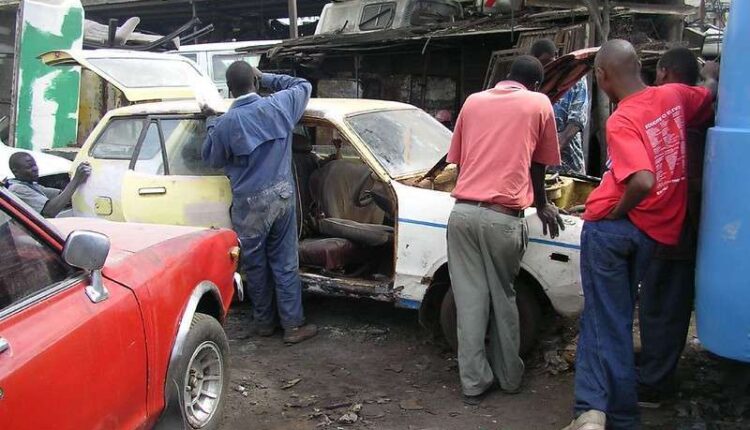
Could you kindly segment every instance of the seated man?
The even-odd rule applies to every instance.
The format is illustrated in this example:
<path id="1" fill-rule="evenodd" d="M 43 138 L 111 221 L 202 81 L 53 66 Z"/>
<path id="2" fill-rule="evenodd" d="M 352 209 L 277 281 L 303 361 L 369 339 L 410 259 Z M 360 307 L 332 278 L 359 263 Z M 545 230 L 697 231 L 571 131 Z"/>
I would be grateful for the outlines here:
<path id="1" fill-rule="evenodd" d="M 26 152 L 16 152 L 9 158 L 9 167 L 15 177 L 14 179 L 9 179 L 7 185 L 9 190 L 44 217 L 53 218 L 70 205 L 73 194 L 78 187 L 86 181 L 92 171 L 89 163 L 81 163 L 76 170 L 75 174 L 69 184 L 62 190 L 42 186 L 38 182 L 38 168 L 35 160 L 31 154 Z"/>

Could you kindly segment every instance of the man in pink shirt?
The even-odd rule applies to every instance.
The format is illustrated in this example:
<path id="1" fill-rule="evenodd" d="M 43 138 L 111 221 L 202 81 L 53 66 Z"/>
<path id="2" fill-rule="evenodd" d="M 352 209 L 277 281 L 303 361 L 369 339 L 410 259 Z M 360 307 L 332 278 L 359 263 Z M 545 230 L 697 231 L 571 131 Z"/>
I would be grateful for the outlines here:
<path id="1" fill-rule="evenodd" d="M 547 201 L 544 185 L 546 165 L 560 165 L 560 158 L 554 113 L 549 99 L 536 91 L 543 80 L 543 67 L 535 57 L 521 56 L 513 62 L 508 80 L 498 83 L 497 87 L 469 96 L 459 115 L 447 160 L 459 167 L 458 181 L 453 193 L 456 203 L 448 223 L 448 263 L 457 310 L 459 367 L 464 399 L 467 404 L 479 404 L 484 393 L 497 384 L 505 393 L 519 392 L 525 366 L 519 355 L 520 338 L 518 313 L 513 283 L 528 242 L 528 231 L 523 211 L 534 203 L 545 234 L 556 237 L 563 224 L 556 207 Z M 485 335 L 491 316 L 489 352 L 485 351 Z"/>

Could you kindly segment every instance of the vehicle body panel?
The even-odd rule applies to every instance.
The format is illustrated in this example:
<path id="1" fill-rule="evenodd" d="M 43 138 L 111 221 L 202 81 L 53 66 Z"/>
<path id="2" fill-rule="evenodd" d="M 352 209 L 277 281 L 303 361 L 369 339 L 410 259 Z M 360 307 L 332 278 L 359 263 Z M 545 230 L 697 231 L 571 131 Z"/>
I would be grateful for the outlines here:
<path id="1" fill-rule="evenodd" d="M 4 393 L 0 406 L 0 417 L 4 427 L 18 429 L 138 428 L 145 422 L 147 389 L 146 342 L 141 314 L 136 298 L 132 291 L 107 278 L 103 281 L 111 296 L 106 301 L 93 304 L 83 290 L 91 282 L 80 272 L 20 309 L 6 308 L 0 312 L 0 334 L 11 346 L 0 355 L 0 385 Z M 47 242 L 58 252 L 63 242 L 48 230 L 40 229 L 21 205 L 15 207 L 3 198 L 0 203 L 5 213 L 10 213 L 41 241 Z"/>
<path id="2" fill-rule="evenodd" d="M 158 419 L 165 407 L 165 384 L 169 365 L 175 353 L 183 353 L 176 341 L 181 325 L 190 320 L 199 300 L 198 311 L 209 313 L 223 322 L 232 299 L 236 262 L 231 255 L 238 243 L 235 234 L 228 230 L 209 230 L 200 228 L 116 223 L 98 219 L 61 218 L 48 221 L 41 218 L 6 191 L 0 189 L 0 206 L 16 220 L 21 220 L 38 239 L 49 245 L 54 252 L 61 252 L 66 235 L 81 227 L 106 234 L 113 244 L 102 272 L 109 298 L 94 304 L 83 290 L 90 280 L 81 272 L 71 281 L 56 286 L 40 299 L 18 309 L 0 307 L 0 335 L 11 343 L 10 349 L 0 353 L 0 384 L 4 396 L 0 402 L 0 418 L 7 428 L 30 429 L 46 428 L 67 429 L 120 429 L 150 428 Z M 196 291 L 204 292 L 206 296 L 195 296 Z"/>
<path id="3" fill-rule="evenodd" d="M 145 224 L 126 224 L 94 219 L 85 219 L 86 229 L 107 234 L 122 252 L 118 258 L 108 261 L 103 274 L 108 278 L 126 282 L 134 291 L 143 310 L 143 318 L 148 347 L 150 377 L 148 402 L 150 415 L 156 414 L 164 408 L 164 385 L 173 346 L 179 327 L 180 318 L 194 289 L 207 279 L 217 286 L 221 311 L 217 318 L 223 322 L 233 297 L 233 276 L 236 265 L 230 258 L 229 251 L 237 245 L 236 235 L 228 230 L 207 230 L 202 228 Z M 71 218 L 54 220 L 54 224 L 65 234 L 80 225 L 84 220 Z"/>

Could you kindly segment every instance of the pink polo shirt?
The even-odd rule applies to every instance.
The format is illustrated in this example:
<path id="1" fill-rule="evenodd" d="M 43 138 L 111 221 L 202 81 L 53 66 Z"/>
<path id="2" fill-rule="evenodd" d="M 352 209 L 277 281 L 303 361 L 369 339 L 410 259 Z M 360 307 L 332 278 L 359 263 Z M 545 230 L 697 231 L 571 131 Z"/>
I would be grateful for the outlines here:
<path id="1" fill-rule="evenodd" d="M 521 210 L 532 205 L 534 196 L 530 175 L 531 162 L 547 165 L 560 165 L 560 154 L 553 108 L 547 96 L 540 93 L 529 91 L 520 83 L 512 81 L 502 81 L 493 88 L 470 96 L 466 101 L 458 117 L 447 161 L 460 167 L 458 182 L 452 194 L 456 199 L 476 201 L 502 205 L 509 208 Z"/>

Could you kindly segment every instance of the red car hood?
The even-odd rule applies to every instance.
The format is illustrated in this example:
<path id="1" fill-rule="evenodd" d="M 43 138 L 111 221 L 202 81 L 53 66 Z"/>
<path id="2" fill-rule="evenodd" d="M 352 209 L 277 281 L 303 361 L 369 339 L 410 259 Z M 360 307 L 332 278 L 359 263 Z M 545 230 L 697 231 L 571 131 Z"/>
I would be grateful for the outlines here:
<path id="1" fill-rule="evenodd" d="M 111 242 L 111 249 L 105 266 L 115 265 L 127 256 L 175 238 L 205 231 L 206 228 L 148 224 L 113 222 L 95 218 L 58 218 L 48 220 L 56 227 L 63 239 L 67 237 L 69 233 L 75 230 L 87 230 L 101 233 L 109 237 Z"/>

